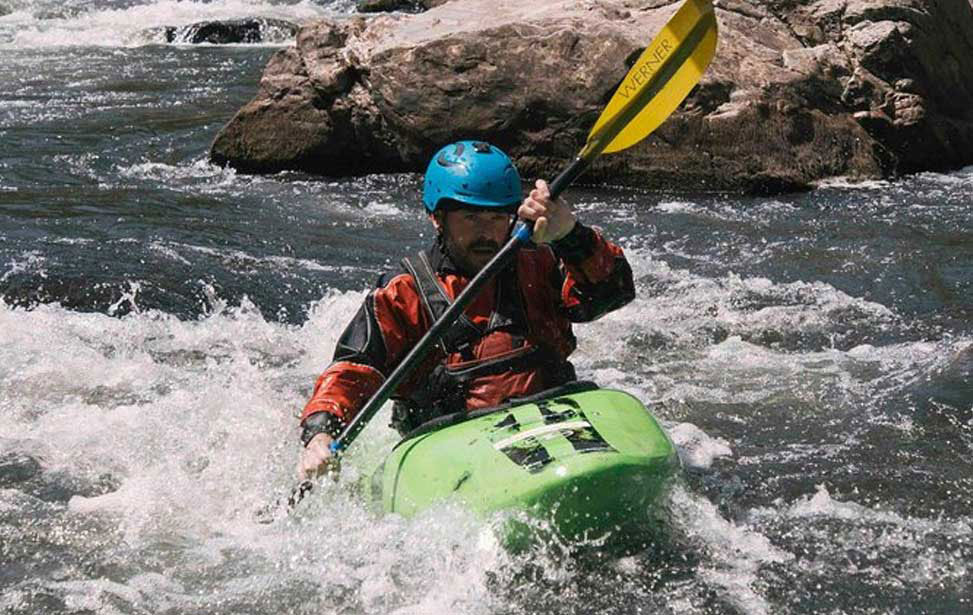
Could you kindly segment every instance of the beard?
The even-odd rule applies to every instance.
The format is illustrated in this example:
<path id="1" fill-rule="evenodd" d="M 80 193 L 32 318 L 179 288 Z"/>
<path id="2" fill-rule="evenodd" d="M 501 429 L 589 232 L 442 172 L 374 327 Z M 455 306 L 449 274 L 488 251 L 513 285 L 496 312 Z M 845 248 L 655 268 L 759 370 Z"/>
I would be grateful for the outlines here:
<path id="1" fill-rule="evenodd" d="M 493 241 L 480 239 L 473 242 L 467 246 L 460 245 L 448 237 L 448 233 L 442 233 L 439 237 L 440 243 L 445 253 L 461 273 L 468 277 L 474 277 L 493 256 L 501 249 L 500 245 Z"/>

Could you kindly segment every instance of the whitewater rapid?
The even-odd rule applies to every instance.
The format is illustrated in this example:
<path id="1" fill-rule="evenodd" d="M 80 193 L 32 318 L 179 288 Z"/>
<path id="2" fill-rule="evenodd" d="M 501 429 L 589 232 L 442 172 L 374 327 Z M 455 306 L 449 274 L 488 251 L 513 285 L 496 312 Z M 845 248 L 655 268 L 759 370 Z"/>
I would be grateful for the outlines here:
<path id="1" fill-rule="evenodd" d="M 35 49 L 77 47 L 92 47 L 127 48 L 166 43 L 158 29 L 168 26 L 177 28 L 200 22 L 254 18 L 278 19 L 300 24 L 317 18 L 350 16 L 354 8 L 354 2 L 319 2 L 304 0 L 298 2 L 257 0 L 169 0 L 117 2 L 69 2 L 26 0 L 1 0 L 0 5 L 0 49 Z M 292 45 L 294 41 L 278 41 L 267 44 L 274 46 Z"/>
<path id="2" fill-rule="evenodd" d="M 501 550 L 487 520 L 447 505 L 410 520 L 373 511 L 358 487 L 395 441 L 385 408 L 351 449 L 338 484 L 322 484 L 295 513 L 267 526 L 254 513 L 290 493 L 299 448 L 297 418 L 343 327 L 378 276 L 432 239 L 418 199 L 419 177 L 407 174 L 331 180 L 297 173 L 249 177 L 207 162 L 214 135 L 253 94 L 274 46 L 161 45 L 145 31 L 208 19 L 279 18 L 293 22 L 351 14 L 351 2 L 0 0 L 0 381 L 0 611 L 13 614 L 306 613 L 822 613 L 961 613 L 969 610 L 973 452 L 973 208 L 973 169 L 863 184 L 831 179 L 813 192 L 766 199 L 703 193 L 663 194 L 622 188 L 574 186 L 567 196 L 582 218 L 625 246 L 639 293 L 632 305 L 579 328 L 575 360 L 580 377 L 632 392 L 662 420 L 679 449 L 684 475 L 664 505 L 672 535 L 652 549 L 619 559 L 574 560 L 556 541 L 524 556 Z"/>

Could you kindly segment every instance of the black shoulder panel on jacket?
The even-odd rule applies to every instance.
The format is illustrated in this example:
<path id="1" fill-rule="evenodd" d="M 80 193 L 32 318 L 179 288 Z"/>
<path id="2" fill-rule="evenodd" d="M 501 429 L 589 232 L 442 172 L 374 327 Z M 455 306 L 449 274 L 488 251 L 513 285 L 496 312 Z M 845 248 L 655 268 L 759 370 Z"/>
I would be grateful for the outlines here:
<path id="1" fill-rule="evenodd" d="M 337 342 L 334 357 L 334 361 L 350 361 L 367 365 L 383 371 L 387 350 L 374 311 L 374 290 L 366 296 L 362 305 Z"/>

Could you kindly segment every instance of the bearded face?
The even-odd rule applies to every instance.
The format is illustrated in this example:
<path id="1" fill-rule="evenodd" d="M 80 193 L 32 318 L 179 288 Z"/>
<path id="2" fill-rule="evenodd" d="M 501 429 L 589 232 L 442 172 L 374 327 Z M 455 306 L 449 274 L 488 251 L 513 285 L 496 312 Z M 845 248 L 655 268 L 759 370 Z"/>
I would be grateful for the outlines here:
<path id="1" fill-rule="evenodd" d="M 466 276 L 473 276 L 495 256 L 508 239 L 514 218 L 512 214 L 502 210 L 479 208 L 457 208 L 445 211 L 437 211 L 433 218 L 433 222 L 442 237 L 446 253 Z"/>

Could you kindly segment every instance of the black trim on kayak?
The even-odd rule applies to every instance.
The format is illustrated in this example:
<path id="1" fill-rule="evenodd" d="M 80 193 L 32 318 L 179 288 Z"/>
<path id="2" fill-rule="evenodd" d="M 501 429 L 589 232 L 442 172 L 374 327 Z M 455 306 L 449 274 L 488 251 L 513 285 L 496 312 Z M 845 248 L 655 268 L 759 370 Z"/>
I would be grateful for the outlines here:
<path id="1" fill-rule="evenodd" d="M 599 389 L 598 385 L 591 381 L 572 381 L 562 385 L 541 391 L 528 396 L 511 398 L 499 405 L 475 410 L 471 412 L 463 411 L 453 413 L 429 420 L 407 433 L 393 449 L 408 440 L 430 432 L 468 420 L 507 410 L 512 407 L 536 402 L 558 396 L 574 394 Z"/>

